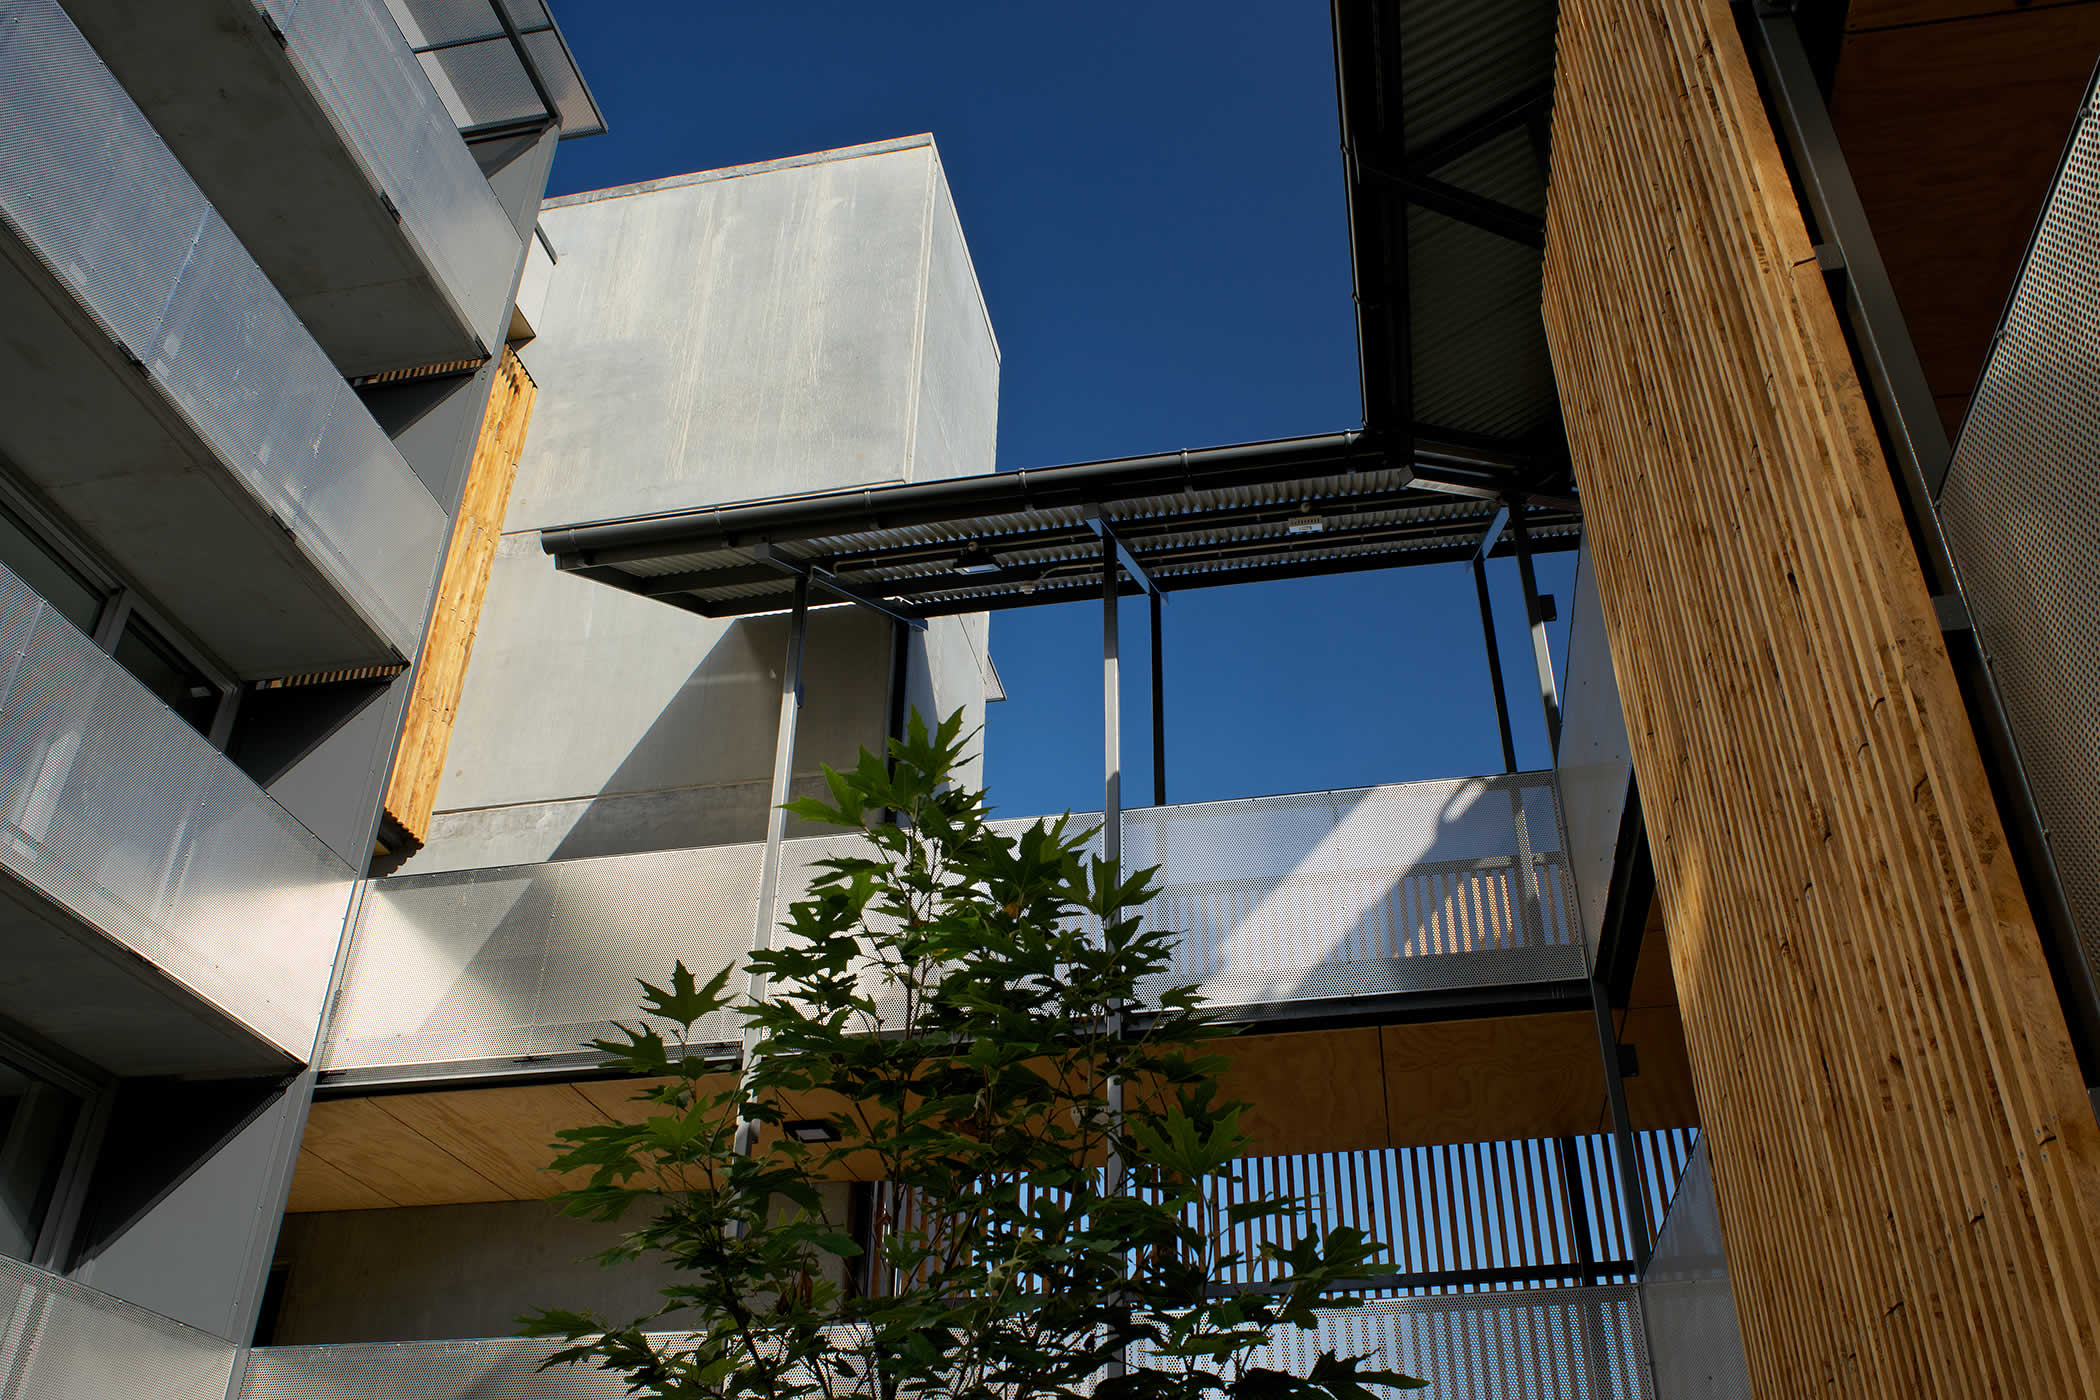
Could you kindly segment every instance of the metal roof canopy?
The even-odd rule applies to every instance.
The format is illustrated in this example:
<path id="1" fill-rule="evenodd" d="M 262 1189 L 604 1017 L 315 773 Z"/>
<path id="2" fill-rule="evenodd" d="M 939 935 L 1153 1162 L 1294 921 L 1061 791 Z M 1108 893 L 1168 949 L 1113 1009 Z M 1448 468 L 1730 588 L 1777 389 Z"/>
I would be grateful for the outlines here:
<path id="1" fill-rule="evenodd" d="M 1345 433 L 922 483 L 897 484 L 544 529 L 540 541 L 562 570 L 714 618 L 776 612 L 790 607 L 799 576 L 822 592 L 907 620 L 1100 598 L 1104 584 L 1104 534 L 1119 546 L 1119 590 L 1128 595 L 1440 562 L 1460 562 L 1513 549 L 1502 527 L 1519 501 L 1533 551 L 1573 549 L 1581 531 L 1575 502 L 1535 490 L 1536 464 L 1417 436 L 1414 460 L 1403 466 L 1368 433 Z"/>

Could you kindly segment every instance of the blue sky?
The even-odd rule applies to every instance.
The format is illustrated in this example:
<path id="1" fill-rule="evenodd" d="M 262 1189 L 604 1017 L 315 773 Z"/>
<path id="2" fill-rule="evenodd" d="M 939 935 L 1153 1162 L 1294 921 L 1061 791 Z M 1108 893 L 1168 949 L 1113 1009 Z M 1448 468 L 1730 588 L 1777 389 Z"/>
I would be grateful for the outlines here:
<path id="1" fill-rule="evenodd" d="M 1355 428 L 1361 417 L 1327 6 L 1301 3 L 874 6 L 821 2 L 734 7 L 665 0 L 556 0 L 556 14 L 609 121 L 611 134 L 564 143 L 549 191 L 558 194 L 928 131 L 935 135 L 1002 350 L 999 461 L 1007 469 Z M 1473 585 L 1463 567 L 1439 566 L 1176 594 L 1165 610 L 1169 798 L 1188 801 L 1501 770 Z M 986 754 L 993 802 L 1012 815 L 1099 806 L 1101 762 L 1098 604 L 1001 612 L 993 618 L 993 654 L 1011 699 L 991 709 Z M 1548 763 L 1513 567 L 1502 561 L 1492 571 L 1522 766 Z M 1124 612 L 1126 795 L 1150 801 L 1149 670 L 1141 604 Z M 1541 586 L 1569 603 L 1573 555 L 1541 559 Z"/>

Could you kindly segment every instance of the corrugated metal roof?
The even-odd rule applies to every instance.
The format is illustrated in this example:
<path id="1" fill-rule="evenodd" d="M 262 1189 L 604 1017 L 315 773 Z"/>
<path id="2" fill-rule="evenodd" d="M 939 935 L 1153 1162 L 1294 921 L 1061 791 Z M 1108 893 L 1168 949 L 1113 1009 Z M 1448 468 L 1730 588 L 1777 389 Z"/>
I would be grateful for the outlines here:
<path id="1" fill-rule="evenodd" d="M 1275 578 L 1472 558 L 1505 505 L 1495 489 L 1475 483 L 1438 481 L 1367 454 L 1364 470 L 1336 473 L 1316 464 L 1357 450 L 1356 435 L 1317 439 L 1049 469 L 1034 473 L 912 484 L 548 530 L 541 538 L 565 570 L 712 616 L 745 615 L 788 607 L 797 576 L 901 615 L 918 617 L 1052 603 L 1101 593 L 1106 531 L 1128 555 L 1116 568 L 1126 592 L 1140 589 L 1129 563 L 1162 592 Z M 1513 475 L 1506 480 L 1538 550 L 1573 547 L 1579 526 L 1571 501 L 1531 495 Z M 1187 484 L 1177 492 L 1146 489 L 1178 464 Z M 1029 505 L 1024 496 L 1068 496 L 1092 493 L 1087 504 Z"/>

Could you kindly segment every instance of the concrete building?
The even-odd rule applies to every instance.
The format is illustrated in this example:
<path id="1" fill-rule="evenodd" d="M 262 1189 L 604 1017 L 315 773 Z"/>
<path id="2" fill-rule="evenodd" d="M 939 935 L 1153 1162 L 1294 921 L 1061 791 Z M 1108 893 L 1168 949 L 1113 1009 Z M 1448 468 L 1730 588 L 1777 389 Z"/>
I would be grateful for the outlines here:
<path id="1" fill-rule="evenodd" d="M 606 1236 L 544 1207 L 553 1132 L 625 1112 L 629 1092 L 583 1044 L 634 1012 L 633 977 L 733 961 L 844 837 L 790 827 L 773 804 L 920 710 L 984 712 L 990 613 L 1068 600 L 1102 606 L 1104 848 L 1163 875 L 1150 918 L 1184 931 L 1176 969 L 1236 1025 L 1226 1091 L 1251 1103 L 1249 1191 L 1297 1190 L 1394 1244 L 1391 1270 L 1317 1340 L 1431 1374 L 1446 1394 L 1648 1397 L 2100 1395 L 2100 1161 L 2094 677 L 2092 301 L 2100 7 L 1337 0 L 1333 12 L 1365 424 L 1322 436 L 994 474 L 999 351 L 931 138 L 886 142 L 541 202 L 555 141 L 602 125 L 538 0 L 0 1 L 0 665 L 0 1398 L 150 1393 L 191 1399 L 619 1394 L 605 1376 L 538 1376 L 511 1319 L 536 1303 L 638 1311 L 659 1280 L 578 1265 Z M 1156 649 L 1173 591 L 1399 566 L 1472 571 L 1507 772 L 1185 805 L 1121 787 L 1120 598 L 1147 596 Z M 1509 705 L 1540 702 L 1555 766 L 1516 772 Z M 1498 656 L 1492 619 L 1507 558 L 1533 654 Z M 1572 599 L 1539 592 L 1534 557 L 1579 550 Z M 742 1051 L 727 1020 L 700 1030 L 726 1068 Z"/>

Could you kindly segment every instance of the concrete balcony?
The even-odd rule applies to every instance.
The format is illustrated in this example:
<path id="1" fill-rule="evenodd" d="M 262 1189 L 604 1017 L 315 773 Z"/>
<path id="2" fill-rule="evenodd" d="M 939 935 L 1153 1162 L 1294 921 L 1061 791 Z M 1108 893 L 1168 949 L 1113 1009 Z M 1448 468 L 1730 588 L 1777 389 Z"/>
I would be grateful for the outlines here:
<path id="1" fill-rule="evenodd" d="M 352 890 L 353 870 L 12 572 L 0 568 L 0 948 L 0 1015 L 117 1074 L 227 1074 L 280 1072 L 308 1058 Z"/>
<path id="2" fill-rule="evenodd" d="M 1196 982 L 1227 1018 L 1251 1024 L 1376 1017 L 1384 1008 L 1479 991 L 1578 984 L 1586 968 L 1550 773 L 1528 773 L 1143 809 L 1125 814 L 1125 856 L 1132 866 L 1160 865 L 1162 890 L 1146 914 L 1185 934 L 1163 986 Z M 763 846 L 746 843 L 393 878 L 376 883 L 365 900 L 341 1004 L 321 1064 L 332 1080 L 408 1080 L 573 1061 L 583 1043 L 635 1018 L 635 977 L 660 978 L 677 958 L 706 971 L 736 960 L 752 943 Z M 817 862 L 858 838 L 813 836 L 785 843 L 781 906 L 802 892 Z M 737 1039 L 729 1016 L 699 1032 L 726 1045 Z"/>
<path id="3" fill-rule="evenodd" d="M 523 239 L 492 190 L 424 69 L 381 0 L 195 0 L 65 0 L 65 7 L 111 72 L 344 376 L 484 357 L 500 346 Z"/>
<path id="4" fill-rule="evenodd" d="M 0 21 L 0 455 L 221 660 L 245 678 L 384 662 L 414 654 L 437 560 L 445 544 L 446 515 L 345 382 L 339 369 L 54 0 L 23 0 Z"/>

